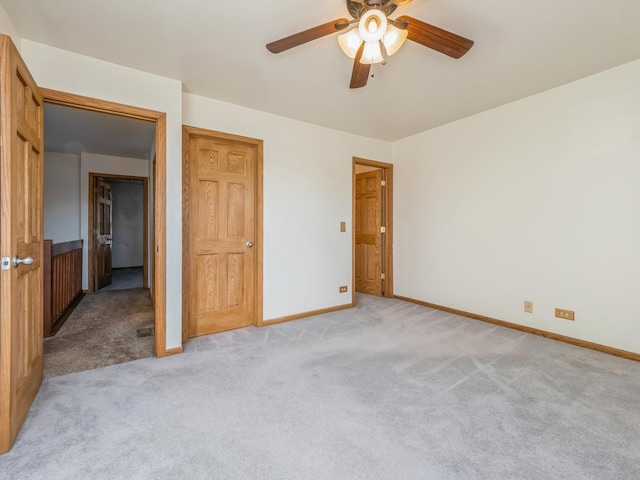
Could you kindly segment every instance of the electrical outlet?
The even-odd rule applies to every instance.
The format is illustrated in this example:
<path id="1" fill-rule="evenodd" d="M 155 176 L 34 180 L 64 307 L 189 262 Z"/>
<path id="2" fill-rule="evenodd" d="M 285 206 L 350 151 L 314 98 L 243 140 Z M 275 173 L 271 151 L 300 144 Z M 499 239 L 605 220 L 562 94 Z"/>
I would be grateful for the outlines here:
<path id="1" fill-rule="evenodd" d="M 556 308 L 555 311 L 555 317 L 567 320 L 575 321 L 575 312 L 573 311 L 564 309 Z"/>
<path id="2" fill-rule="evenodd" d="M 346 293 L 348 290 L 348 286 L 340 286 L 339 289 L 339 293 Z"/>
<path id="3" fill-rule="evenodd" d="M 531 301 L 524 301 L 524 311 L 528 313 L 533 313 L 533 302 Z"/>

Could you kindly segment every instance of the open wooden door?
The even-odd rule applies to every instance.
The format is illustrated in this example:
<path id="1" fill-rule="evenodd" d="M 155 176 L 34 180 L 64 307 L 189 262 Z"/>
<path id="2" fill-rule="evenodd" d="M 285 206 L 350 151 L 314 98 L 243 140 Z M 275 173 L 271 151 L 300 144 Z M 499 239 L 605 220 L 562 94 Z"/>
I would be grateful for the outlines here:
<path id="1" fill-rule="evenodd" d="M 379 169 L 356 175 L 355 255 L 355 291 L 375 295 L 382 296 L 383 292 L 382 217 L 382 170 Z"/>
<path id="2" fill-rule="evenodd" d="M 113 236 L 112 227 L 112 197 L 110 184 L 99 178 L 95 178 L 94 194 L 96 195 L 94 204 L 96 209 L 93 216 L 94 222 L 93 229 L 95 240 L 94 276 L 95 274 L 94 287 L 96 291 L 112 284 L 112 240 Z"/>
<path id="3" fill-rule="evenodd" d="M 33 79 L 9 37 L 0 35 L 0 218 L 0 253 L 2 260 L 0 281 L 0 453 L 7 452 L 11 447 L 25 418 L 42 382 L 43 374 L 43 282 L 42 267 L 43 233 L 43 99 Z"/>

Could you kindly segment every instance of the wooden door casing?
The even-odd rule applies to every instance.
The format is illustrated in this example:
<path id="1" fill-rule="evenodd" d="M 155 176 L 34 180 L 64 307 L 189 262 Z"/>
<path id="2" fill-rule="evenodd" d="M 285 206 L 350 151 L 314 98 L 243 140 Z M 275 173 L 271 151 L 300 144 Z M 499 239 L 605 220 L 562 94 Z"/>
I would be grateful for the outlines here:
<path id="1" fill-rule="evenodd" d="M 183 154 L 184 193 L 183 198 L 183 240 L 184 244 L 183 275 L 183 308 L 186 331 L 184 336 L 191 337 L 259 324 L 261 312 L 261 201 L 262 141 L 185 127 Z"/>
<path id="2" fill-rule="evenodd" d="M 93 227 L 93 231 L 96 238 L 95 267 L 95 279 L 96 291 L 112 284 L 112 278 L 112 197 L 110 184 L 100 178 L 95 179 L 96 184 L 94 191 L 96 196 L 95 205 L 96 211 L 94 217 L 95 224 Z"/>
<path id="3" fill-rule="evenodd" d="M 8 267 L 0 273 L 0 453 L 8 452 L 42 383 L 43 373 L 43 270 L 42 265 L 43 241 L 43 97 L 9 37 L 0 35 L 0 121 L 1 137 L 0 210 L 1 214 L 0 255 L 4 257 L 33 258 L 33 264 Z"/>
<path id="4" fill-rule="evenodd" d="M 382 279 L 383 267 L 382 244 L 382 170 L 375 170 L 356 175 L 356 201 L 355 206 L 356 210 L 355 237 L 355 291 L 381 296 L 383 292 L 383 283 Z"/>

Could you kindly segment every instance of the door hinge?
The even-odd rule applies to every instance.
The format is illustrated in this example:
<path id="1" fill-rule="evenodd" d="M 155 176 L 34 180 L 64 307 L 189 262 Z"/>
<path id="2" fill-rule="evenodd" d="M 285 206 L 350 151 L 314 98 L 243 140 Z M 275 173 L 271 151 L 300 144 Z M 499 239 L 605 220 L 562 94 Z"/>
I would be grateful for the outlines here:
<path id="1" fill-rule="evenodd" d="M 384 187 L 386 186 L 386 181 L 384 180 L 381 181 L 381 186 Z"/>
<path id="2" fill-rule="evenodd" d="M 1 270 L 8 270 L 10 269 L 11 259 L 8 257 L 2 257 L 1 262 Z"/>
<path id="3" fill-rule="evenodd" d="M 384 280 L 385 280 L 385 275 L 383 272 L 381 275 L 381 279 Z"/>
<path id="4" fill-rule="evenodd" d="M 382 226 L 381 229 L 381 233 L 386 233 L 386 227 Z"/>

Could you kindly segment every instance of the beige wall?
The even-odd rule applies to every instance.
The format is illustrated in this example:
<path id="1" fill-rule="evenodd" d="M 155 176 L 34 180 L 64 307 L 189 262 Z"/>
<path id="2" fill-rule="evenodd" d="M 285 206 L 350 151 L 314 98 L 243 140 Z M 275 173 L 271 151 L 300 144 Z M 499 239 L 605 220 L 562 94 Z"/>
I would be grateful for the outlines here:
<path id="1" fill-rule="evenodd" d="M 18 32 L 11 19 L 6 12 L 3 6 L 0 4 L 0 32 L 11 37 L 18 50 L 21 50 L 21 38 Z"/>
<path id="2" fill-rule="evenodd" d="M 181 255 L 182 245 L 180 232 L 182 227 L 181 198 L 181 163 L 182 87 L 181 82 L 58 49 L 26 40 L 22 40 L 22 56 L 38 84 L 43 87 L 167 113 L 167 173 L 166 192 L 167 200 L 166 213 L 167 235 L 166 241 L 167 253 L 166 265 L 167 279 L 166 304 L 167 348 L 171 349 L 181 345 Z"/>
<path id="3" fill-rule="evenodd" d="M 181 123 L 187 124 L 265 140 L 265 319 L 343 304 L 349 299 L 338 294 L 336 285 L 351 283 L 351 224 L 346 235 L 338 232 L 339 221 L 351 221 L 351 158 L 355 156 L 395 163 L 395 293 L 639 353 L 639 307 L 635 300 L 639 288 L 640 254 L 639 190 L 636 184 L 640 174 L 640 60 L 573 83 L 391 144 L 346 134 L 198 96 L 183 94 L 179 82 L 22 40 L 23 56 L 41 86 L 161 111 L 168 113 L 167 238 L 167 348 L 180 345 L 181 301 L 181 225 Z M 575 323 L 552 317 L 555 306 L 576 310 Z M 534 301 L 534 314 L 523 313 L 524 299 Z"/>
<path id="4" fill-rule="evenodd" d="M 264 140 L 264 319 L 268 320 L 294 314 L 351 303 L 351 251 L 352 156 L 390 162 L 391 147 L 389 143 L 353 135 L 186 93 L 183 97 L 183 119 L 186 124 Z M 341 295 L 338 291 L 339 285 L 350 285 L 349 293 Z M 347 233 L 340 233 L 340 221 L 347 221 Z"/>
<path id="5" fill-rule="evenodd" d="M 395 194 L 395 293 L 402 295 L 630 351 L 640 353 L 640 247 L 640 60 L 559 88 L 393 143 Z M 575 322 L 554 318 L 554 307 L 575 310 Z M 534 301 L 534 314 L 523 313 L 523 300 Z"/>
<path id="6" fill-rule="evenodd" d="M 57 243 L 81 239 L 80 214 L 80 155 L 52 152 L 45 152 L 44 159 L 44 238 L 52 240 Z"/>

